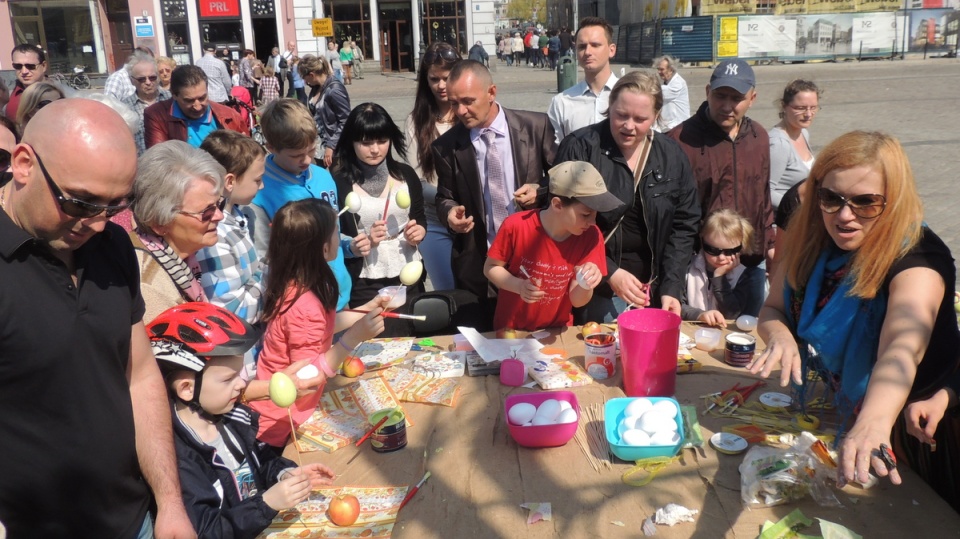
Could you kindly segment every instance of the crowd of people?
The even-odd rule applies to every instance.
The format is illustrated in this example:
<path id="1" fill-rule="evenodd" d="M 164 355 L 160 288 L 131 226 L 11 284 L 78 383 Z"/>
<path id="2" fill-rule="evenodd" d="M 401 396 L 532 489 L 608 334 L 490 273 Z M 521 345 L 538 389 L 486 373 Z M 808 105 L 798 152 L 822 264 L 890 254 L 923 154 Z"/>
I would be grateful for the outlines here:
<path id="1" fill-rule="evenodd" d="M 280 456 L 292 429 L 310 417 L 326 385 L 355 346 L 375 336 L 413 336 L 416 326 L 384 315 L 405 266 L 421 260 L 427 270 L 407 291 L 406 312 L 431 282 L 433 289 L 467 295 L 470 321 L 477 329 L 528 329 L 616 320 L 628 308 L 660 308 L 713 327 L 744 314 L 757 316 L 766 348 L 747 368 L 765 378 L 774 371 L 805 402 L 815 380 L 827 386 L 841 420 L 838 482 L 865 481 L 870 471 L 900 484 L 898 471 L 887 468 L 878 450 L 887 445 L 959 510 L 960 484 L 949 459 L 960 448 L 959 423 L 946 411 L 957 404 L 960 333 L 953 311 L 955 268 L 950 250 L 923 221 L 922 206 L 904 149 L 892 135 L 852 130 L 814 154 L 809 137 L 823 91 L 811 81 L 791 80 L 776 101 L 781 121 L 769 131 L 746 115 L 757 97 L 755 72 L 747 62 L 732 58 L 716 65 L 698 108 L 691 114 L 688 89 L 674 57 L 657 58 L 652 68 L 615 76 L 609 64 L 617 51 L 609 24 L 591 16 L 575 30 L 501 37 L 496 49 L 503 62 L 552 65 L 558 52 L 574 50 L 585 80 L 554 97 L 545 112 L 504 108 L 485 58 L 465 59 L 449 43 L 432 42 L 420 59 L 413 110 L 401 125 L 377 102 L 351 105 L 347 89 L 363 56 L 354 44 L 300 57 L 293 41 L 258 70 L 252 50 L 243 54 L 238 84 L 212 48 L 194 65 L 174 66 L 143 48 L 135 51 L 98 100 L 69 96 L 47 81 L 44 50 L 21 44 L 11 54 L 18 78 L 0 120 L 0 303 L 13 312 L 0 329 L 0 429 L 8 439 L 0 451 L 0 519 L 12 537 L 70 535 L 79 529 L 103 537 L 254 537 L 276 516 L 336 476 L 319 463 L 301 467 Z M 290 418 L 268 398 L 268 381 L 275 371 L 291 375 L 299 390 Z M 252 103 L 259 97 L 263 145 L 250 137 L 251 122 L 230 105 L 231 96 Z"/>

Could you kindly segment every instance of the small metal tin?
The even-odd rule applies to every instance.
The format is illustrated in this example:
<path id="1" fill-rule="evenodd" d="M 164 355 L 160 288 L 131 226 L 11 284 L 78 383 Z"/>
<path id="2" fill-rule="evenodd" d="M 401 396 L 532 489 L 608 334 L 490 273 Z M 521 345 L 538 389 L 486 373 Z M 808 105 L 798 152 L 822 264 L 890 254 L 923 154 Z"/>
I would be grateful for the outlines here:
<path id="1" fill-rule="evenodd" d="M 616 344 L 617 339 L 613 334 L 607 333 L 590 334 L 585 339 L 585 367 L 589 375 L 595 379 L 605 379 L 613 376 L 616 369 Z"/>
<path id="2" fill-rule="evenodd" d="M 376 452 L 386 453 L 401 449 L 407 445 L 405 416 L 402 410 L 390 408 L 378 411 L 370 415 L 368 419 L 371 426 L 376 425 L 385 415 L 390 414 L 390 416 L 386 422 L 370 436 L 371 445 Z"/>
<path id="3" fill-rule="evenodd" d="M 739 367 L 745 367 L 753 360 L 756 347 L 756 338 L 751 335 L 743 333 L 729 333 L 726 338 L 724 359 L 727 364 Z"/>

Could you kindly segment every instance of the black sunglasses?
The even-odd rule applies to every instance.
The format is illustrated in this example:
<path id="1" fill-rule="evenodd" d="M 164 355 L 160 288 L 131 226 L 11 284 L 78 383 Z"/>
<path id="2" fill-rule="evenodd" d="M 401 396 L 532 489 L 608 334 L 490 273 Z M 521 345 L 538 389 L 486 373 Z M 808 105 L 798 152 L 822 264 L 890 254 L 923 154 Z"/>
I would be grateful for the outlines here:
<path id="1" fill-rule="evenodd" d="M 43 100 L 39 102 L 38 102 L 36 107 L 36 111 L 38 111 L 45 107 L 53 102 L 53 100 Z"/>
<path id="2" fill-rule="evenodd" d="M 9 166 L 11 162 L 11 152 L 4 149 L 0 149 L 0 170 L 6 170 Z"/>
<path id="3" fill-rule="evenodd" d="M 424 55 L 423 60 L 425 64 L 433 64 L 438 58 L 450 62 L 455 62 L 462 59 L 454 49 L 444 47 L 427 53 Z"/>
<path id="4" fill-rule="evenodd" d="M 217 211 L 223 211 L 226 203 L 226 197 L 221 196 L 216 203 L 209 205 L 203 210 L 198 212 L 178 211 L 178 213 L 196 218 L 203 223 L 210 222 L 215 216 Z"/>
<path id="5" fill-rule="evenodd" d="M 87 202 L 79 199 L 67 198 L 62 191 L 53 180 L 46 169 L 39 154 L 30 146 L 43 175 L 62 212 L 70 217 L 79 218 L 92 218 L 104 213 L 110 218 L 126 209 L 131 205 L 132 201 L 128 200 L 126 203 L 118 205 L 101 205 Z"/>
<path id="6" fill-rule="evenodd" d="M 874 219 L 884 212 L 886 204 L 886 200 L 883 195 L 875 194 L 869 194 L 857 195 L 847 198 L 829 189 L 821 187 L 818 191 L 819 206 L 822 211 L 829 214 L 833 214 L 839 212 L 845 205 L 850 207 L 851 211 L 858 217 L 866 219 Z"/>
<path id="7" fill-rule="evenodd" d="M 735 256 L 741 252 L 743 248 L 742 244 L 737 246 L 733 248 L 722 249 L 711 245 L 705 242 L 702 242 L 703 251 L 712 256 L 719 256 L 723 255 L 728 256 Z"/>
<path id="8" fill-rule="evenodd" d="M 19 71 L 26 67 L 30 71 L 35 71 L 40 64 L 30 63 L 13 63 L 12 66 L 14 70 Z"/>
<path id="9" fill-rule="evenodd" d="M 158 76 L 154 75 L 155 76 L 133 77 L 132 77 L 134 80 L 141 84 L 145 83 L 149 80 L 151 82 L 155 82 L 158 80 Z"/>

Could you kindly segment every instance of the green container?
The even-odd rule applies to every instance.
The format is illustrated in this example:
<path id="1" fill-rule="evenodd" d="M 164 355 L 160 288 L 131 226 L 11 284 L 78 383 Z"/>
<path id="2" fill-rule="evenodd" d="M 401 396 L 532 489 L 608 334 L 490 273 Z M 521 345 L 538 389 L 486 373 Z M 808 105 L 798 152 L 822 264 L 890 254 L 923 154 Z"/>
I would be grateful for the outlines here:
<path id="1" fill-rule="evenodd" d="M 370 436 L 371 444 L 375 452 L 391 452 L 402 448 L 407 445 L 405 418 L 403 411 L 397 407 L 390 409 L 383 409 L 372 414 L 367 418 L 371 426 L 376 425 L 385 415 L 390 414 L 390 416 L 385 423 Z"/>
<path id="2" fill-rule="evenodd" d="M 558 92 L 562 92 L 573 86 L 577 83 L 577 63 L 574 57 L 566 55 L 559 59 L 557 69 L 557 76 Z"/>

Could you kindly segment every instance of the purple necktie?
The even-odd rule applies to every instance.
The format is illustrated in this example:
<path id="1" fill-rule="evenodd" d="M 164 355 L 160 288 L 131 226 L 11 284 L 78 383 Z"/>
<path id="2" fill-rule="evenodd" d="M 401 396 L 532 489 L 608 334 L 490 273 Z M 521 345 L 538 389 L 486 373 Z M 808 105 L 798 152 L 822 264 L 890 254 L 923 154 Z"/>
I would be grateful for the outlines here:
<path id="1" fill-rule="evenodd" d="M 486 181 L 490 192 L 492 223 L 492 231 L 495 233 L 509 214 L 508 206 L 510 202 L 506 191 L 503 167 L 500 154 L 495 142 L 496 134 L 492 129 L 487 129 L 480 135 L 486 145 L 485 161 L 486 173 Z"/>

